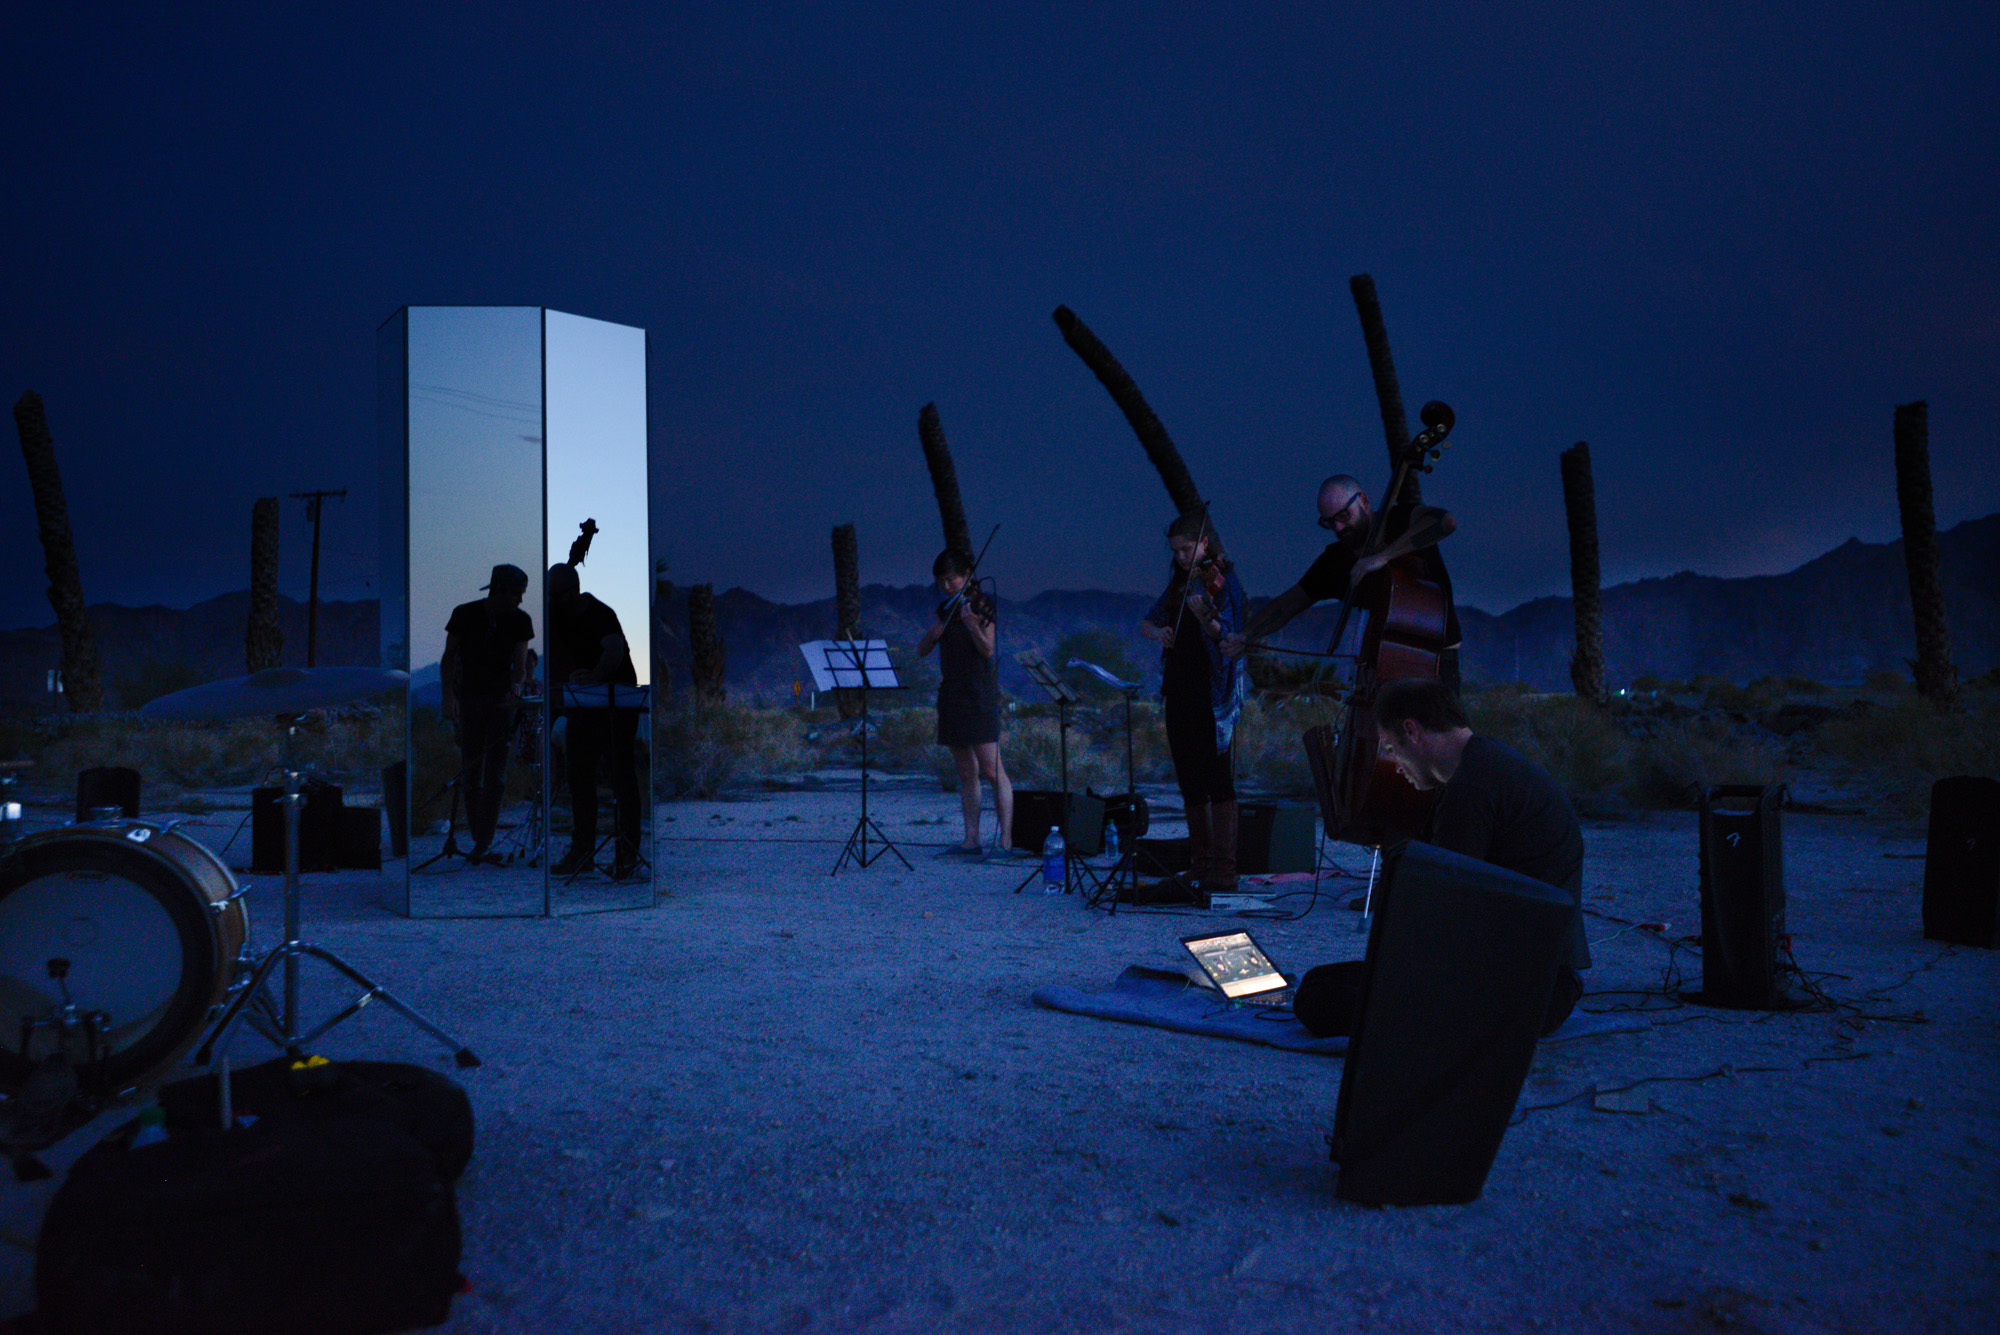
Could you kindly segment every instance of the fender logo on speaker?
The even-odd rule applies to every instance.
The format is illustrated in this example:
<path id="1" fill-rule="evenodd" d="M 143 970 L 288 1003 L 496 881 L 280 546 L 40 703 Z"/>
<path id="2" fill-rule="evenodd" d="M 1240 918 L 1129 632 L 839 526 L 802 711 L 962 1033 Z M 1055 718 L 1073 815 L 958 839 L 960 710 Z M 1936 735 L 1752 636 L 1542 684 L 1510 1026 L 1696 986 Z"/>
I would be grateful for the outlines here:
<path id="1" fill-rule="evenodd" d="M 1729 846 L 1734 847 L 1740 843 L 1742 836 L 1741 832 L 1732 832 L 1726 835 L 1725 841 Z"/>

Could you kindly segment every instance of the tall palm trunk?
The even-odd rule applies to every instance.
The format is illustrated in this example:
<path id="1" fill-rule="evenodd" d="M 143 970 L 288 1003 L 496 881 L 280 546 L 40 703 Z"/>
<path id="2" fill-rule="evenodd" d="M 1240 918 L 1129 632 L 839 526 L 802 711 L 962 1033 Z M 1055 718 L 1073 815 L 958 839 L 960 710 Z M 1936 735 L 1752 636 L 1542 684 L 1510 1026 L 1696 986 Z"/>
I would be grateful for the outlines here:
<path id="1" fill-rule="evenodd" d="M 1576 695 L 1601 705 L 1609 701 L 1606 688 L 1601 598 L 1601 577 L 1592 470 L 1587 443 L 1580 442 L 1559 456 L 1568 524 L 1575 628 L 1575 650 L 1569 669 Z"/>
<path id="2" fill-rule="evenodd" d="M 1922 401 L 1895 407 L 1894 449 L 1905 561 L 1910 589 L 1917 655 L 1911 666 L 1919 694 L 1938 703 L 1953 703 L 1957 697 L 1957 678 L 1951 655 L 1940 569 L 1928 451 L 1927 403 Z"/>
<path id="3" fill-rule="evenodd" d="M 14 413 L 35 504 L 49 587 L 46 592 L 56 616 L 62 647 L 62 672 L 64 696 L 72 713 L 94 712 L 102 706 L 101 672 L 95 641 L 88 619 L 60 475 L 42 401 L 37 394 L 29 390 L 16 402 Z"/>
<path id="4" fill-rule="evenodd" d="M 1366 273 L 1350 278 L 1350 289 L 1356 304 L 1382 419 L 1390 468 L 1394 470 L 1411 438 L 1407 423 L 1407 417 L 1391 353 L 1381 309 L 1372 277 Z M 1421 495 L 1418 474 L 1412 469 L 1403 482 L 1400 500 L 1420 505 Z M 1399 497 L 1389 497 L 1384 500 L 1384 507 L 1398 503 Z"/>
<path id="5" fill-rule="evenodd" d="M 859 640 L 860 596 L 858 565 L 858 544 L 855 525 L 848 523 L 833 527 L 831 535 L 832 551 L 835 571 L 837 639 Z M 855 718 L 861 715 L 860 693 L 855 690 L 836 691 L 836 704 L 841 718 Z"/>
<path id="6" fill-rule="evenodd" d="M 919 434 L 940 512 L 946 548 L 964 555 L 970 561 L 975 556 L 954 466 L 935 403 L 926 403 L 920 411 Z"/>
<path id="7" fill-rule="evenodd" d="M 278 619 L 278 580 L 280 557 L 280 504 L 277 497 L 258 498 L 253 504 L 251 544 L 250 599 L 246 629 L 246 671 L 255 673 L 280 666 L 284 638 Z"/>
<path id="8" fill-rule="evenodd" d="M 697 701 L 706 704 L 720 704 L 726 697 L 725 679 L 726 669 L 724 646 L 717 620 L 714 592 L 712 584 L 700 584 L 689 589 L 689 627 L 692 687 Z"/>
<path id="9" fill-rule="evenodd" d="M 1186 466 L 1170 436 L 1129 375 L 1096 335 L 1066 306 L 1059 306 L 1052 315 L 1066 342 L 1105 387 L 1126 418 L 1161 477 L 1178 512 L 1186 515 L 1203 509 L 1203 501 Z"/>

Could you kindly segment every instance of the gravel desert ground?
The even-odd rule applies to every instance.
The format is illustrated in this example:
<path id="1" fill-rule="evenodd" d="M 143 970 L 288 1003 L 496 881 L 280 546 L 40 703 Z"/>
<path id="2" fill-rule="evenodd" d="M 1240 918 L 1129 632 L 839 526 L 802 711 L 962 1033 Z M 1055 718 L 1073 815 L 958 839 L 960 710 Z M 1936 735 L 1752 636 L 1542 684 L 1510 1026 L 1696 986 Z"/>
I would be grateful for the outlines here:
<path id="1" fill-rule="evenodd" d="M 1833 1004 L 1795 1013 L 1719 1011 L 1683 1003 L 1666 983 L 1673 940 L 1697 931 L 1697 830 L 1691 811 L 1587 824 L 1588 1011 L 1643 1011 L 1641 1028 L 1542 1045 L 1481 1200 L 1459 1207 L 1371 1208 L 1336 1200 L 1327 1150 L 1341 1061 L 1037 1009 L 1030 996 L 1044 982 L 1103 988 L 1128 964 L 1180 967 L 1179 935 L 1231 920 L 1221 912 L 1090 910 L 1077 898 L 1013 892 L 1027 866 L 939 858 L 956 834 L 955 802 L 928 778 L 877 782 L 870 810 L 910 859 L 827 874 L 857 812 L 850 784 L 661 806 L 655 908 L 554 918 L 406 919 L 383 908 L 385 877 L 358 871 L 305 878 L 306 931 L 471 1045 L 485 1065 L 459 1074 L 478 1115 L 477 1149 L 460 1191 L 470 1283 L 444 1330 L 465 1332 L 1160 1331 L 1989 1332 L 2000 1311 L 2000 953 L 1929 943 L 1920 932 L 1923 830 L 1904 821 L 1785 813 L 1787 914 L 1798 961 Z M 1362 955 L 1352 898 L 1366 854 L 1333 847 L 1341 871 L 1250 925 L 1288 969 Z M 318 1044 L 325 1054 L 450 1065 L 444 1048 L 375 1005 Z M 54 1183 L 6 1187 L 0 1314 L 31 1305 L 34 1233 Z M 258 944 L 276 938 L 278 881 L 247 874 Z M 307 968 L 307 999 L 328 1012 L 347 997 L 324 970 Z M 107 1116 L 45 1155 L 59 1171 L 112 1122 Z M 219 847 L 240 814 L 222 810 L 190 827 Z M 1699 986 L 1699 957 L 1679 951 L 1681 982 Z"/>

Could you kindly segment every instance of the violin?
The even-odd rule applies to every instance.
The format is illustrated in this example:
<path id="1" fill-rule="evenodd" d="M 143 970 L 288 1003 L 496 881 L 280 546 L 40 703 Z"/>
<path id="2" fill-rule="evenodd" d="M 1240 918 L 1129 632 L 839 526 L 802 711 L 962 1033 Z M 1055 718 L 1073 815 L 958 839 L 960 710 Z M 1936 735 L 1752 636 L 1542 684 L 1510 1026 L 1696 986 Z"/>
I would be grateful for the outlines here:
<path id="1" fill-rule="evenodd" d="M 947 623 L 962 602 L 969 604 L 978 620 L 990 622 L 995 619 L 997 609 L 992 596 L 983 589 L 977 576 L 977 570 L 998 531 L 997 523 L 973 561 L 965 583 L 958 592 L 939 602 L 936 610 L 939 623 Z"/>
<path id="2" fill-rule="evenodd" d="M 956 593 L 938 603 L 936 611 L 940 623 L 948 622 L 957 611 L 961 603 L 969 606 L 975 618 L 989 622 L 995 620 L 997 609 L 994 598 L 985 591 L 977 581 L 969 577 L 967 583 Z"/>

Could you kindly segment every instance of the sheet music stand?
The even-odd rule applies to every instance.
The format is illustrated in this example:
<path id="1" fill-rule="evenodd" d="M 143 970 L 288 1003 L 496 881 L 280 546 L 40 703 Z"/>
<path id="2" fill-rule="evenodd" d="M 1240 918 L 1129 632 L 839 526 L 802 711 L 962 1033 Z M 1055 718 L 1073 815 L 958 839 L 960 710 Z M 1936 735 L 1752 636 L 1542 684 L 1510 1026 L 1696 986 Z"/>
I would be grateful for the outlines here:
<path id="1" fill-rule="evenodd" d="M 893 853 L 909 871 L 914 868 L 868 813 L 869 778 L 867 740 L 870 723 L 870 693 L 878 689 L 900 689 L 884 640 L 825 640 L 800 643 L 799 647 L 814 680 L 816 690 L 857 689 L 861 692 L 862 714 L 858 729 L 861 741 L 861 809 L 856 825 L 829 874 L 836 874 L 851 858 L 857 867 L 865 869 L 885 853 Z"/>
<path id="2" fill-rule="evenodd" d="M 1044 690 L 1057 705 L 1059 725 L 1059 771 L 1064 820 L 1067 825 L 1070 794 L 1068 783 L 1067 748 L 1068 709 L 1081 698 L 1073 688 L 1056 676 L 1054 669 L 1032 648 L 1019 651 L 1014 655 L 1015 659 Z M 1071 892 L 1073 878 L 1080 879 L 1074 854 L 1066 848 L 1064 860 L 1064 895 Z M 1042 872 L 1038 867 L 1014 891 L 1018 895 Z"/>
<path id="3" fill-rule="evenodd" d="M 1080 868 L 1080 872 L 1092 883 L 1086 907 L 1094 907 L 1109 900 L 1111 913 L 1115 916 L 1121 888 L 1128 887 L 1136 893 L 1139 880 L 1137 840 L 1135 836 L 1133 847 L 1124 849 L 1110 870 L 1100 877 L 1089 867 Z M 1074 656 L 1065 665 L 1071 668 L 1082 667 L 1121 693 L 1124 701 L 1124 723 L 1127 757 L 1127 797 L 1136 800 L 1133 718 L 1133 703 L 1141 687 L 1139 683 L 1123 680 L 1100 666 Z"/>

